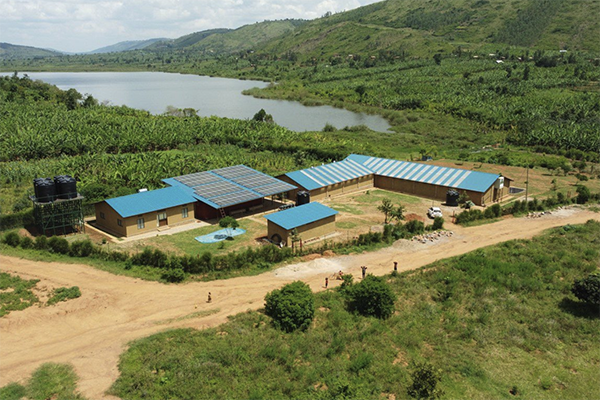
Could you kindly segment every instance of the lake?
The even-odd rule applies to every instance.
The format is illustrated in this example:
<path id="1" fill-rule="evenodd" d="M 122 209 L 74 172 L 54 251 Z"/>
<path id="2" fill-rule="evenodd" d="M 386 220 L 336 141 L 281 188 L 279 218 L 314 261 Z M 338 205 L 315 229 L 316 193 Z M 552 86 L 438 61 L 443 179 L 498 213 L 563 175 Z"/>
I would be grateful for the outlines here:
<path id="1" fill-rule="evenodd" d="M 34 72 L 26 72 L 30 78 L 50 83 L 64 90 L 72 88 L 83 94 L 90 94 L 100 102 L 107 102 L 112 105 L 125 105 L 132 108 L 146 110 L 154 114 L 163 114 L 169 105 L 178 108 L 191 108 L 197 110 L 199 116 L 214 116 L 241 119 L 250 119 L 261 109 L 272 115 L 276 124 L 295 131 L 320 131 L 327 123 L 339 129 L 349 126 L 364 125 L 375 131 L 386 132 L 391 127 L 383 117 L 353 112 L 328 106 L 308 107 L 297 102 L 261 99 L 243 95 L 241 91 L 256 87 L 263 88 L 267 86 L 265 82 L 157 72 Z"/>

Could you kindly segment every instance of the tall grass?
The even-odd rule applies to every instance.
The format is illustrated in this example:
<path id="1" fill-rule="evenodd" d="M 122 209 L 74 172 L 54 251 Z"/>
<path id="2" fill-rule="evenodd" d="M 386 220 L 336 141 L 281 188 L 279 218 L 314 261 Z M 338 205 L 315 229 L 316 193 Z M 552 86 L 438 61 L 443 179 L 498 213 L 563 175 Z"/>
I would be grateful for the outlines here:
<path id="1" fill-rule="evenodd" d="M 526 398 L 585 399 L 599 397 L 600 321 L 599 312 L 578 302 L 570 292 L 573 281 L 598 268 L 600 260 L 600 223 L 591 221 L 581 226 L 567 226 L 530 241 L 512 241 L 388 278 L 398 298 L 394 315 L 386 320 L 362 317 L 348 312 L 341 293 L 330 291 L 316 295 L 316 318 L 307 332 L 286 334 L 274 329 L 269 319 L 259 311 L 239 314 L 220 327 L 204 331 L 173 330 L 134 342 L 120 360 L 121 375 L 111 390 L 112 394 L 130 399 L 199 398 L 297 398 L 302 399 L 353 398 L 378 399 L 389 395 L 407 399 L 412 363 L 426 360 L 442 371 L 441 386 L 449 398 L 511 398 L 513 393 Z"/>

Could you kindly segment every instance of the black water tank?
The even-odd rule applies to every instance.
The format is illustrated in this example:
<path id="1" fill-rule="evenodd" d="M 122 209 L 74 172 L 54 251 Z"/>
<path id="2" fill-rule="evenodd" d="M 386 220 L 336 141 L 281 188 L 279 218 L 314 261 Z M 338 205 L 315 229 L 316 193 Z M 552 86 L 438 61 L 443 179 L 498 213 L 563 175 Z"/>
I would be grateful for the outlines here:
<path id="1" fill-rule="evenodd" d="M 299 191 L 297 194 L 297 198 L 296 205 L 298 206 L 310 203 L 310 193 L 307 191 Z"/>
<path id="2" fill-rule="evenodd" d="M 56 187 L 55 183 L 52 179 L 48 178 L 35 178 L 34 181 L 34 189 L 35 197 L 37 202 L 51 202 L 55 200 L 56 194 Z"/>
<path id="3" fill-rule="evenodd" d="M 56 190 L 58 198 L 63 199 L 71 199 L 77 197 L 77 193 L 76 180 L 72 177 L 68 175 L 61 175 L 59 176 L 55 176 L 54 181 L 56 185 Z"/>
<path id="4" fill-rule="evenodd" d="M 459 192 L 453 189 L 449 189 L 447 193 L 446 198 L 446 205 L 449 206 L 458 206 L 458 200 L 460 196 Z"/>

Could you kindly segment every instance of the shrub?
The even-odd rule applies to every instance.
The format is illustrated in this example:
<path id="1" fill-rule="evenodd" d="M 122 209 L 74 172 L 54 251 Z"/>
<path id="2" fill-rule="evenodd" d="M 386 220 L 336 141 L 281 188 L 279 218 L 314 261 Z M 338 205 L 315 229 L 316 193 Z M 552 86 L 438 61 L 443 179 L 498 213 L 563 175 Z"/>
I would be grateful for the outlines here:
<path id="1" fill-rule="evenodd" d="M 70 248 L 69 255 L 73 257 L 87 257 L 91 255 L 94 249 L 93 243 L 89 240 L 82 240 L 80 241 L 75 241 L 71 243 Z"/>
<path id="2" fill-rule="evenodd" d="M 576 191 L 578 195 L 576 199 L 577 204 L 584 204 L 588 202 L 590 198 L 591 194 L 589 188 L 586 188 L 588 187 L 582 185 L 578 185 Z"/>
<path id="3" fill-rule="evenodd" d="M 434 230 L 438 230 L 443 229 L 444 221 L 443 217 L 435 217 L 433 223 L 432 229 Z"/>
<path id="4" fill-rule="evenodd" d="M 40 235 L 42 236 L 38 236 L 35 240 L 35 244 L 34 245 L 35 249 L 40 250 L 47 250 L 48 248 L 47 237 L 44 235 Z"/>
<path id="5" fill-rule="evenodd" d="M 428 363 L 416 363 L 413 371 L 411 375 L 413 381 L 412 385 L 408 388 L 407 393 L 412 397 L 419 399 L 435 399 L 439 398 L 443 395 L 443 391 L 437 387 L 437 386 L 441 379 L 440 371 L 434 369 L 432 365 Z"/>
<path id="6" fill-rule="evenodd" d="M 596 273 L 590 275 L 586 278 L 575 281 L 572 288 L 572 292 L 578 299 L 582 301 L 596 306 L 600 306 L 600 273 Z"/>
<path id="7" fill-rule="evenodd" d="M 291 332 L 297 330 L 306 330 L 310 325 L 315 315 L 314 296 L 309 286 L 302 282 L 296 281 L 282 287 L 280 290 L 275 290 L 267 294 L 265 298 L 265 314 L 271 317 L 275 326 L 280 329 L 286 332 Z"/>
<path id="8" fill-rule="evenodd" d="M 394 305 L 397 298 L 390 287 L 383 278 L 369 274 L 359 283 L 348 287 L 345 291 L 348 301 L 348 307 L 350 311 L 354 311 L 366 316 L 373 316 L 378 318 L 385 319 L 391 316 L 394 310 Z"/>
<path id="9" fill-rule="evenodd" d="M 19 235 L 15 232 L 9 232 L 5 234 L 3 242 L 12 247 L 16 247 L 19 246 L 21 240 Z"/>
<path id="10" fill-rule="evenodd" d="M 186 275 L 182 268 L 175 268 L 171 269 L 167 269 L 161 276 L 161 279 L 171 283 L 177 283 L 181 282 L 185 280 Z"/>
<path id="11" fill-rule="evenodd" d="M 81 296 L 80 289 L 76 286 L 69 288 L 63 287 L 54 289 L 52 294 L 47 303 L 48 305 L 52 305 L 62 301 L 68 301 L 66 300 L 77 298 Z"/>
<path id="12" fill-rule="evenodd" d="M 56 236 L 52 236 L 52 237 L 48 239 L 47 244 L 50 251 L 55 253 L 62 254 L 68 254 L 70 248 L 69 244 L 67 240 L 61 237 Z"/>
<path id="13" fill-rule="evenodd" d="M 30 249 L 34 247 L 34 240 L 27 236 L 25 236 L 21 238 L 20 245 L 23 249 Z"/>
<path id="14" fill-rule="evenodd" d="M 404 227 L 409 233 L 414 234 L 420 234 L 424 232 L 425 227 L 423 222 L 421 221 L 416 220 L 412 220 L 410 221 L 404 225 Z"/>

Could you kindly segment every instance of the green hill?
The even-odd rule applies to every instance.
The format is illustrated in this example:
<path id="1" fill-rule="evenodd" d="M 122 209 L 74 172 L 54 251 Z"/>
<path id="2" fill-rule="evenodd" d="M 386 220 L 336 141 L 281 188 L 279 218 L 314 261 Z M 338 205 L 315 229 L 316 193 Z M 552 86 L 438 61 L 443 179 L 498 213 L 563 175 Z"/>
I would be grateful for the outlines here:
<path id="1" fill-rule="evenodd" d="M 26 46 L 15 45 L 7 43 L 0 43 L 0 59 L 11 60 L 22 59 L 27 58 L 42 57 L 57 56 L 62 54 L 62 53 L 55 51 Z"/>
<path id="2" fill-rule="evenodd" d="M 171 41 L 164 41 L 156 43 L 148 48 L 148 50 L 185 50 L 191 52 L 203 54 L 230 54 L 235 52 L 251 50 L 257 46 L 287 33 L 293 32 L 298 26 L 302 25 L 305 21 L 288 19 L 279 21 L 267 21 L 243 26 L 235 30 L 229 29 L 216 29 L 198 32 L 175 39 Z"/>
<path id="3" fill-rule="evenodd" d="M 156 38 L 154 39 L 143 40 L 133 41 L 125 41 L 117 43 L 116 44 L 100 48 L 89 52 L 88 54 L 94 54 L 116 52 L 135 50 L 147 48 L 155 43 L 164 41 L 169 40 L 164 38 Z"/>
<path id="4" fill-rule="evenodd" d="M 171 40 L 165 40 L 154 44 L 148 47 L 148 50 L 182 49 L 193 45 L 213 35 L 217 35 L 224 34 L 230 31 L 230 29 L 211 29 L 190 34 Z"/>
<path id="5" fill-rule="evenodd" d="M 415 56 L 424 56 L 440 51 L 451 51 L 459 46 L 468 49 L 505 45 L 553 50 L 560 49 L 595 51 L 600 50 L 600 43 L 597 39 L 600 32 L 600 24 L 597 17 L 600 13 L 600 3 L 593 0 L 450 0 L 443 1 L 409 0 L 389 0 L 346 12 L 327 16 L 310 22 L 295 31 L 269 43 L 264 50 L 283 53 L 290 51 L 315 57 L 326 55 L 359 53 L 383 51 L 402 52 Z"/>
<path id="6" fill-rule="evenodd" d="M 266 21 L 244 26 L 220 35 L 213 35 L 191 46 L 189 50 L 196 50 L 218 54 L 229 53 L 250 50 L 263 43 L 266 43 L 285 34 L 292 33 L 306 21 L 291 20 L 273 21 Z"/>

